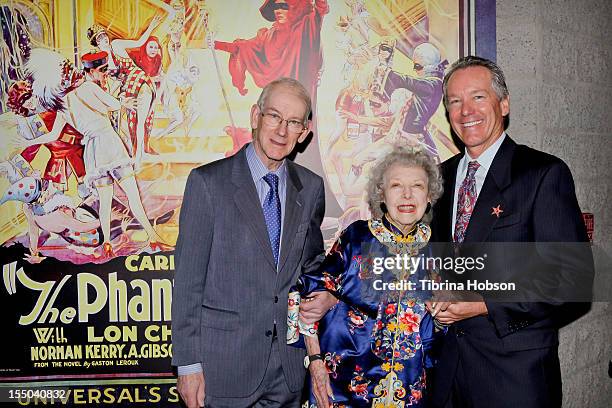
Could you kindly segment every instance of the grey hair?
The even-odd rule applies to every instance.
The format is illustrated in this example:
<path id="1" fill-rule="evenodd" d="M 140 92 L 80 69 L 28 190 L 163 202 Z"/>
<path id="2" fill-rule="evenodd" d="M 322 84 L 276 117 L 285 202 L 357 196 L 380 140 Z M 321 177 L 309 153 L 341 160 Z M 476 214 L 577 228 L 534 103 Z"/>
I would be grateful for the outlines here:
<path id="1" fill-rule="evenodd" d="M 264 87 L 257 101 L 257 105 L 261 111 L 263 111 L 269 95 L 272 89 L 281 86 L 285 86 L 295 91 L 297 95 L 304 103 L 307 109 L 304 118 L 304 123 L 305 125 L 310 116 L 312 109 L 311 97 L 305 87 L 298 81 L 292 78 L 282 77 L 271 82 Z"/>
<path id="2" fill-rule="evenodd" d="M 437 165 L 434 159 L 427 153 L 423 150 L 400 146 L 395 146 L 392 150 L 378 161 L 371 170 L 366 188 L 367 194 L 367 201 L 373 218 L 381 218 L 383 214 L 381 204 L 383 201 L 383 187 L 385 174 L 393 165 L 397 164 L 408 167 L 417 167 L 423 169 L 427 175 L 428 179 L 428 191 L 430 202 L 432 206 L 442 194 L 443 188 L 443 181 Z M 424 215 L 423 220 L 425 223 L 431 221 L 431 212 Z"/>
<path id="3" fill-rule="evenodd" d="M 496 94 L 499 100 L 506 98 L 509 94 L 505 79 L 505 75 L 499 66 L 495 63 L 487 59 L 475 56 L 468 56 L 461 58 L 452 64 L 444 76 L 443 83 L 444 104 L 446 108 L 448 104 L 448 97 L 447 93 L 448 83 L 452 75 L 458 70 L 459 70 L 474 66 L 480 66 L 488 69 L 491 74 L 492 82 L 492 87 Z"/>

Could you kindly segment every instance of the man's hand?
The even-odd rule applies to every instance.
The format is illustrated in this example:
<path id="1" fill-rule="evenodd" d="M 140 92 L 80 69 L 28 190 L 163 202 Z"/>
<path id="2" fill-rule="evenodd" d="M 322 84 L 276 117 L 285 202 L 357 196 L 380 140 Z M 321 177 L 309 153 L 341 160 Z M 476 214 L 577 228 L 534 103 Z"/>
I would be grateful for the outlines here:
<path id="1" fill-rule="evenodd" d="M 330 408 L 329 398 L 334 398 L 330 384 L 329 377 L 325 363 L 321 360 L 317 360 L 310 363 L 309 369 L 311 376 L 312 391 L 315 397 L 317 403 L 317 407 L 322 408 Z"/>
<path id="2" fill-rule="evenodd" d="M 330 293 L 326 291 L 312 293 L 308 298 L 302 298 L 300 306 L 300 320 L 304 323 L 309 324 L 313 324 L 319 321 L 327 312 L 327 311 L 337 303 L 337 299 Z"/>
<path id="3" fill-rule="evenodd" d="M 443 302 L 440 306 L 439 312 L 436 313 L 435 318 L 441 323 L 446 324 L 450 324 L 469 318 L 480 315 L 486 315 L 488 311 L 486 304 L 482 302 L 453 302 L 447 305 L 447 302 Z M 435 316 L 433 312 L 431 316 Z"/>
<path id="4" fill-rule="evenodd" d="M 178 376 L 177 389 L 187 408 L 195 408 L 204 407 L 205 389 L 205 381 L 203 372 L 196 373 L 180 376 Z"/>

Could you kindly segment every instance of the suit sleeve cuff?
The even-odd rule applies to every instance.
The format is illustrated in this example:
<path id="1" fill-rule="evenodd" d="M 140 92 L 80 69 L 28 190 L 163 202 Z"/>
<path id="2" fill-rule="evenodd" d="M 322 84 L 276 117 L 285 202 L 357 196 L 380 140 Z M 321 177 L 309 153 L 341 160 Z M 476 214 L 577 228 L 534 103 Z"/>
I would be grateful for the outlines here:
<path id="1" fill-rule="evenodd" d="M 200 362 L 184 366 L 178 366 L 177 368 L 177 372 L 179 376 L 193 374 L 204 371 L 203 370 Z"/>

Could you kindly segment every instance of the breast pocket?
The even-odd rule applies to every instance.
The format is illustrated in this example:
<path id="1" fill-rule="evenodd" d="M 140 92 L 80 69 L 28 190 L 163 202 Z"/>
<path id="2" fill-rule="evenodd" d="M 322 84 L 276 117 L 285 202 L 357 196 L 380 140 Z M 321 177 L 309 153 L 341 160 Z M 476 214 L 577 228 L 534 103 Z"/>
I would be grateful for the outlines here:
<path id="1" fill-rule="evenodd" d="M 309 226 L 309 222 L 305 222 L 300 224 L 299 223 L 297 230 L 296 229 L 296 234 L 298 234 L 302 232 L 306 232 L 307 231 Z"/>
<path id="2" fill-rule="evenodd" d="M 292 242 L 293 248 L 299 248 L 303 247 L 304 239 L 306 236 L 308 230 L 309 222 L 305 222 L 298 225 L 294 236 L 290 237 L 290 238 Z"/>
<path id="3" fill-rule="evenodd" d="M 297 260 L 301 258 L 305 249 L 306 245 L 305 246 L 307 231 L 308 233 L 309 222 L 306 222 L 299 224 L 293 236 L 289 237 L 290 239 L 290 245 L 288 246 L 290 259 Z"/>
<path id="4" fill-rule="evenodd" d="M 210 328 L 229 331 L 236 330 L 239 325 L 239 316 L 237 312 L 202 304 L 202 311 L 201 322 L 202 326 Z"/>
<path id="5" fill-rule="evenodd" d="M 518 213 L 513 213 L 506 215 L 502 215 L 496 222 L 493 227 L 493 229 L 499 229 L 506 228 L 519 223 L 521 220 L 521 216 L 520 212 Z"/>

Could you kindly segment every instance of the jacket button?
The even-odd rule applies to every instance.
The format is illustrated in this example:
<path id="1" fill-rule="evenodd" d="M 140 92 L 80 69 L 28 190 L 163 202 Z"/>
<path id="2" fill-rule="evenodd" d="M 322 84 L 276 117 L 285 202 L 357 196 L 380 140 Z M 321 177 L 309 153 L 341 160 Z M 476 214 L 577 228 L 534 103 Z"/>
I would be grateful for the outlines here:
<path id="1" fill-rule="evenodd" d="M 265 337 L 269 337 L 272 336 L 272 332 L 273 334 L 272 330 L 267 330 L 265 334 L 267 336 Z"/>
<path id="2" fill-rule="evenodd" d="M 278 296 L 275 296 L 274 299 L 274 303 L 278 303 L 279 299 Z"/>
<path id="3" fill-rule="evenodd" d="M 461 329 L 456 329 L 456 337 L 461 337 L 465 335 L 465 332 Z"/>

